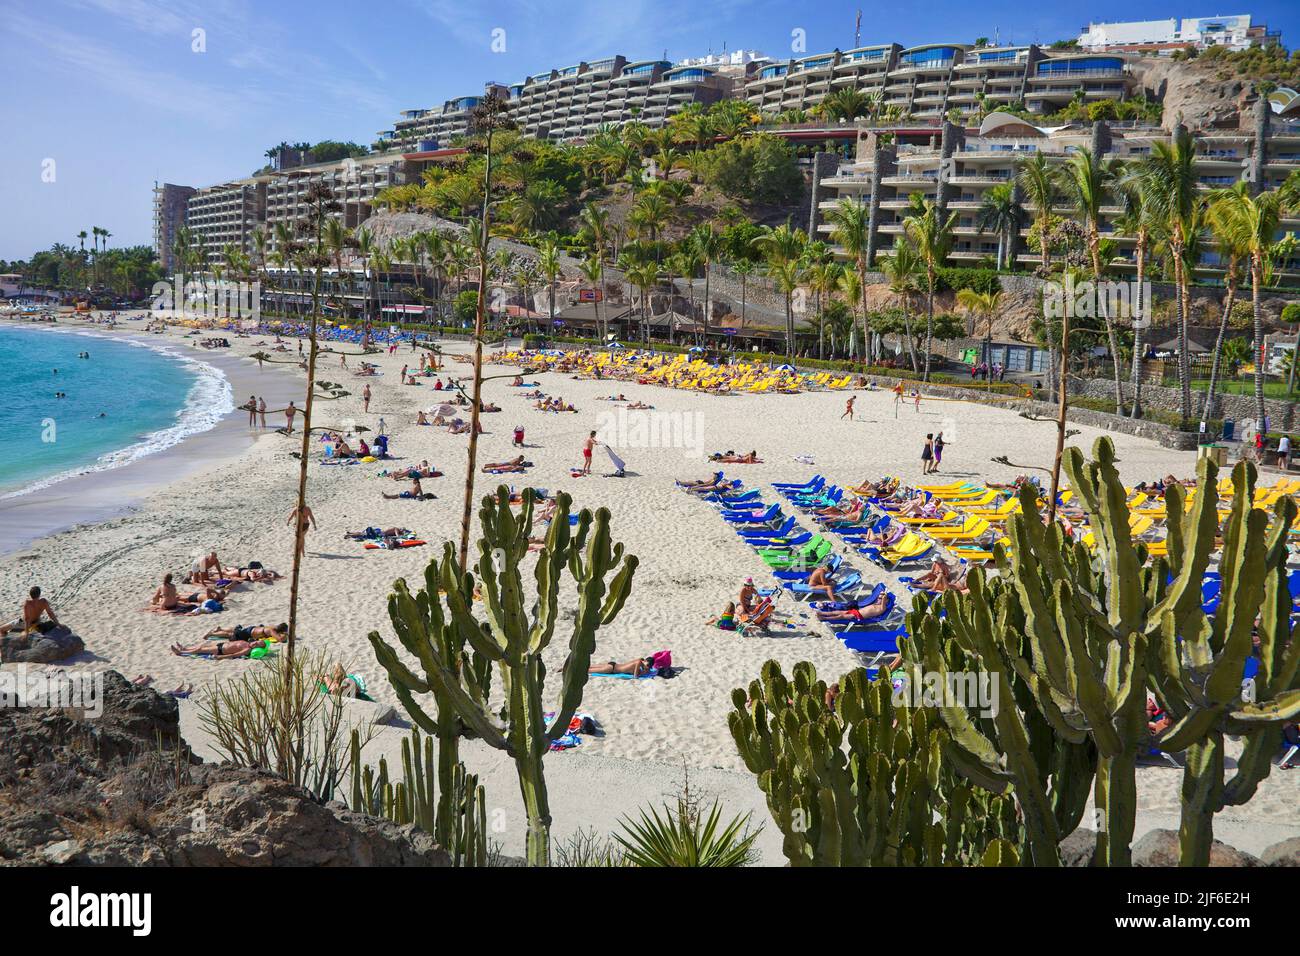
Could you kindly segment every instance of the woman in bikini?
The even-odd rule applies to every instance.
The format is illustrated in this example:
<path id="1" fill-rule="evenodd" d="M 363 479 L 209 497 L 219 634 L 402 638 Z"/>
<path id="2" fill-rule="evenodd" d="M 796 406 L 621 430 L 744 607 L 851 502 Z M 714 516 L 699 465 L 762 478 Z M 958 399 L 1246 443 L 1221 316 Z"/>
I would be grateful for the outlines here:
<path id="1" fill-rule="evenodd" d="M 268 647 L 265 641 L 250 642 L 242 640 L 205 640 L 197 644 L 186 647 L 178 643 L 170 647 L 171 652 L 178 656 L 190 656 L 209 655 L 213 660 L 247 658 L 253 649 Z"/>
<path id="2" fill-rule="evenodd" d="M 641 677 L 653 668 L 653 657 L 647 657 L 635 659 L 620 663 L 612 660 L 606 663 L 594 664 L 589 667 L 589 674 L 628 674 L 634 677 Z"/>

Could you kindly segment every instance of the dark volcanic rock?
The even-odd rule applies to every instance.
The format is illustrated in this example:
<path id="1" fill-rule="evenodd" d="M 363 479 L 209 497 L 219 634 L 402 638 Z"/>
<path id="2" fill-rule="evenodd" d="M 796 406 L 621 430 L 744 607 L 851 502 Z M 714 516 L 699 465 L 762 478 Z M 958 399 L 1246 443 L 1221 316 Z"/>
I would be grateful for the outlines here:
<path id="1" fill-rule="evenodd" d="M 84 642 L 65 625 L 60 625 L 45 633 L 35 632 L 28 634 L 16 632 L 0 636 L 0 663 L 58 663 L 84 651 Z"/>
<path id="2" fill-rule="evenodd" d="M 177 702 L 111 673 L 104 678 L 101 713 L 21 707 L 0 709 L 0 862 L 13 865 L 250 866 L 449 866 L 451 860 L 424 831 L 353 813 L 338 803 L 319 804 L 308 792 L 266 772 L 202 764 L 191 759 L 179 735 Z"/>

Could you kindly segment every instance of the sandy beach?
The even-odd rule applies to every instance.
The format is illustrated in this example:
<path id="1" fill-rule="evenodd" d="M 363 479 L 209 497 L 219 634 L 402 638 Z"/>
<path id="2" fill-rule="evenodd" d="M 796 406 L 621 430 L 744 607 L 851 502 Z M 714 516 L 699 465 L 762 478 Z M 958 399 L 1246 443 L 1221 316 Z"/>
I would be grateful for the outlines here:
<path id="1" fill-rule="evenodd" d="M 576 406 L 577 413 L 538 412 L 505 377 L 484 384 L 484 397 L 504 410 L 484 415 L 479 462 L 511 459 L 513 427 L 525 427 L 529 473 L 505 476 L 507 484 L 568 491 L 576 507 L 609 507 L 614 537 L 641 559 L 632 596 L 616 622 L 599 633 L 598 660 L 621 660 L 668 648 L 682 673 L 672 681 L 591 680 L 582 704 L 606 730 L 582 745 L 583 759 L 607 757 L 705 769 L 744 770 L 725 724 L 731 689 L 748 685 L 768 658 L 787 668 L 804 659 L 831 678 L 858 666 L 855 656 L 796 605 L 785 601 L 772 636 L 745 638 L 707 625 L 750 575 L 765 585 L 767 569 L 721 520 L 713 507 L 676 489 L 673 478 L 704 478 L 712 469 L 704 456 L 713 451 L 758 452 L 763 464 L 727 466 L 728 473 L 770 493 L 770 481 L 802 481 L 817 472 L 843 484 L 888 474 L 919 482 L 924 435 L 942 430 L 949 443 L 939 477 L 1011 481 L 1018 471 L 990 461 L 997 456 L 1032 465 L 1050 463 L 1056 429 L 995 407 L 927 398 L 896 410 L 890 393 L 858 391 L 854 420 L 841 419 L 848 392 L 715 397 L 634 383 L 577 380 L 549 372 L 540 379 L 544 391 Z M 183 574 L 196 554 L 215 548 L 223 562 L 243 566 L 252 559 L 287 574 L 293 542 L 286 522 L 296 491 L 298 444 L 268 430 L 249 432 L 238 410 L 227 424 L 234 454 L 206 464 L 187 453 L 184 477 L 143 492 L 131 512 L 45 537 L 0 558 L 0 601 L 12 609 L 35 583 L 86 642 L 88 652 L 67 669 L 116 669 L 129 677 L 150 673 L 160 688 L 234 677 L 257 661 L 217 662 L 173 657 L 168 645 L 196 641 L 213 626 L 275 624 L 287 619 L 288 584 L 243 585 L 218 616 L 176 617 L 147 613 L 148 599 L 166 571 Z M 375 430 L 382 416 L 399 466 L 427 460 L 445 476 L 423 482 L 434 501 L 384 500 L 380 495 L 406 486 L 376 475 L 394 463 L 333 467 L 311 464 L 308 500 L 320 526 L 309 534 L 300 608 L 300 641 L 366 677 L 373 697 L 396 704 L 365 638 L 375 628 L 395 643 L 385 603 L 393 579 L 417 580 L 443 540 L 458 538 L 467 437 L 413 424 L 418 410 L 439 404 L 431 385 L 398 385 L 402 365 L 418 366 L 418 355 L 408 347 L 372 357 L 384 374 L 357 379 L 328 353 L 321 358 L 321 377 L 348 384 L 351 397 L 317 405 L 317 426 L 356 423 Z M 1194 453 L 1172 451 L 1142 438 L 1112 435 L 1127 483 L 1194 472 Z M 1250 804 L 1227 815 L 1235 821 L 1290 822 L 1300 801 L 1300 774 L 1274 771 Z M 671 416 L 686 447 L 644 447 L 634 420 L 601 397 L 612 393 L 652 405 L 657 416 Z M 1162 813 L 1177 809 L 1180 773 L 1151 767 L 1139 773 L 1141 808 Z M 372 551 L 344 538 L 344 531 L 397 525 L 414 529 L 431 547 Z M 604 477 L 613 467 L 599 448 L 591 477 L 571 478 L 586 435 L 598 428 L 627 462 L 627 478 Z M 267 337 L 231 338 L 233 356 L 247 356 Z M 853 562 L 870 582 L 895 579 L 860 557 Z M 1087 449 L 1102 432 L 1080 425 L 1073 442 Z M 547 669 L 557 670 L 564 657 L 564 638 L 558 634 Z M 305 386 L 302 373 L 289 364 L 274 372 Z M 369 414 L 363 412 L 360 392 L 367 381 L 374 391 Z M 446 373 L 468 377 L 469 365 L 448 360 Z M 487 493 L 499 480 L 480 473 L 477 489 Z M 194 341 L 175 328 L 167 336 L 191 348 Z M 514 368 L 489 365 L 485 375 L 509 374 Z M 468 345 L 451 343 L 448 354 L 468 354 Z"/>

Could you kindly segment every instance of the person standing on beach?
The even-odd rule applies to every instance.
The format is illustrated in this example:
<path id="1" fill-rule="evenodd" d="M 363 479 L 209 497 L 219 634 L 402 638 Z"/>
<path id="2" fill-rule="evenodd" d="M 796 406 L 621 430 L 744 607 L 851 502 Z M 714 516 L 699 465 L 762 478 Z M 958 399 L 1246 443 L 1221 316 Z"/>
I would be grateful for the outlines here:
<path id="1" fill-rule="evenodd" d="M 250 395 L 250 398 L 244 407 L 249 411 L 249 420 L 248 424 L 250 428 L 256 427 L 257 399 L 255 395 Z"/>
<path id="2" fill-rule="evenodd" d="M 941 464 L 943 451 L 944 447 L 946 443 L 943 437 L 943 432 L 937 433 L 933 443 L 933 450 L 934 456 L 933 465 L 931 469 L 931 473 L 937 473 Z"/>
<path id="3" fill-rule="evenodd" d="M 854 407 L 856 396 L 850 395 L 847 400 L 844 413 L 842 414 L 841 419 L 847 418 L 853 421 L 854 411 Z"/>
<path id="4" fill-rule="evenodd" d="M 900 381 L 893 387 L 894 401 L 896 413 L 898 405 L 902 402 L 904 394 L 904 388 L 903 383 Z"/>
<path id="5" fill-rule="evenodd" d="M 913 391 L 914 406 L 917 413 L 920 413 L 921 401 L 921 394 L 919 388 L 918 388 Z"/>
<path id="6" fill-rule="evenodd" d="M 596 431 L 591 431 L 583 446 L 583 467 L 581 473 L 584 475 L 589 475 L 591 470 L 593 451 L 594 446 L 598 443 L 596 439 Z"/>
<path id="7" fill-rule="evenodd" d="M 267 407 L 264 395 L 263 397 L 259 398 L 257 404 L 260 421 L 260 425 L 263 429 L 267 427 L 266 418 Z"/>
<path id="8" fill-rule="evenodd" d="M 297 412 L 294 402 L 291 399 L 285 411 L 287 422 L 287 434 L 292 434 L 294 430 L 294 418 Z"/>
<path id="9" fill-rule="evenodd" d="M 364 412 L 368 414 L 372 392 L 368 383 L 364 386 L 362 395 Z"/>
<path id="10" fill-rule="evenodd" d="M 312 530 L 316 530 L 316 524 L 313 512 L 310 507 L 304 504 L 300 508 L 296 507 L 290 512 L 286 524 L 291 526 L 296 524 L 296 555 L 301 557 L 305 550 L 305 540 L 309 525 Z"/>
<path id="11" fill-rule="evenodd" d="M 921 457 L 923 465 L 923 474 L 930 474 L 933 470 L 934 460 L 934 438 L 933 434 L 927 434 Z"/>

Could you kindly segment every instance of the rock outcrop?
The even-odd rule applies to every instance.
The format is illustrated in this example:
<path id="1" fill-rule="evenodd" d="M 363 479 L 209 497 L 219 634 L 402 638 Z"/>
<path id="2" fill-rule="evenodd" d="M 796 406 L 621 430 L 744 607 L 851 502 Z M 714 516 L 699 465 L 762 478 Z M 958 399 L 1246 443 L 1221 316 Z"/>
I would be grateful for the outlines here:
<path id="1" fill-rule="evenodd" d="M 1158 829 L 1147 832 L 1132 847 L 1132 861 L 1134 866 L 1149 867 L 1175 867 L 1179 865 L 1180 851 L 1179 834 L 1176 830 Z M 1213 867 L 1254 867 L 1260 865 L 1260 859 L 1216 840 L 1211 845 L 1209 865 Z"/>
<path id="2" fill-rule="evenodd" d="M 206 765 L 190 758 L 179 733 L 177 702 L 111 673 L 105 676 L 99 716 L 72 709 L 5 707 L 0 712 L 0 863 L 14 865 L 217 866 L 448 866 L 451 860 L 424 831 L 353 813 L 340 804 L 317 802 L 308 792 L 270 774 L 223 765 Z"/>
<path id="3" fill-rule="evenodd" d="M 1254 84 L 1251 80 L 1236 76 L 1221 76 L 1214 66 L 1191 61 L 1177 61 L 1164 57 L 1140 57 L 1135 60 L 1133 69 L 1148 96 L 1163 101 L 1162 126 L 1171 131 L 1180 121 L 1191 130 L 1238 129 L 1242 112 L 1253 93 Z"/>
<path id="4" fill-rule="evenodd" d="M 0 635 L 0 663 L 55 663 L 66 660 L 84 651 L 84 642 L 65 625 L 60 624 L 46 632 L 34 631 L 28 634 L 17 632 Z"/>

